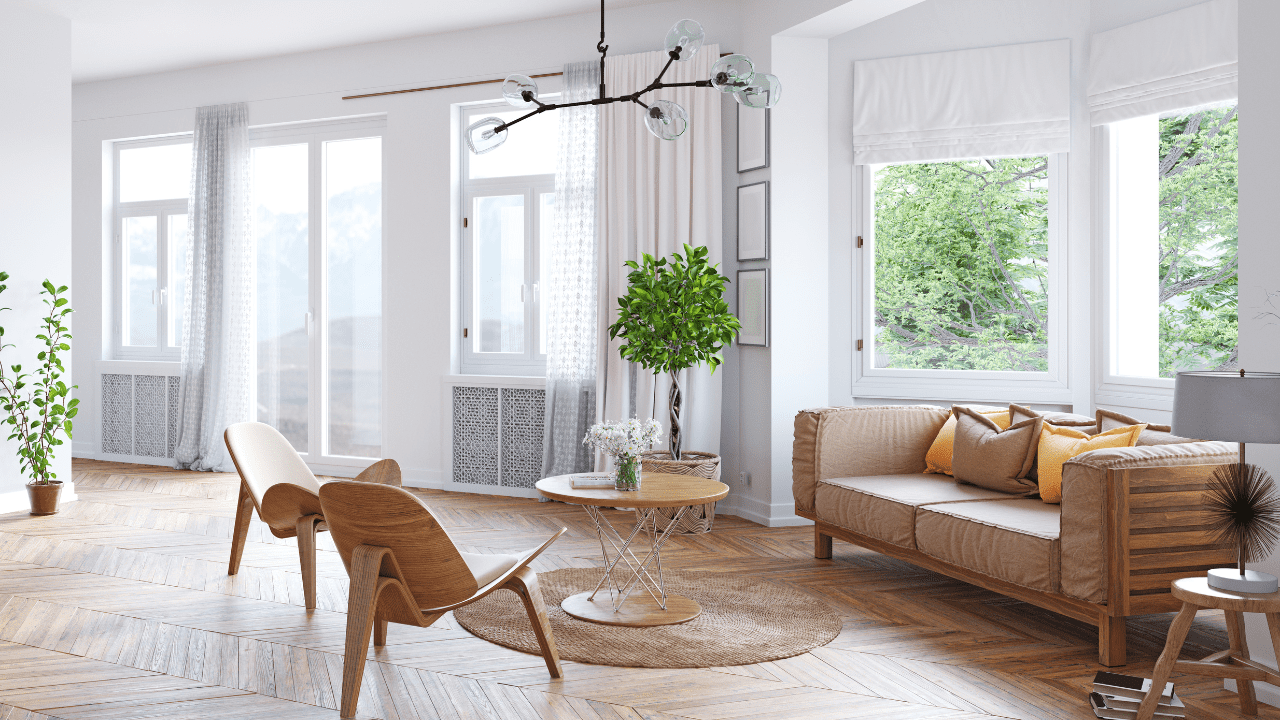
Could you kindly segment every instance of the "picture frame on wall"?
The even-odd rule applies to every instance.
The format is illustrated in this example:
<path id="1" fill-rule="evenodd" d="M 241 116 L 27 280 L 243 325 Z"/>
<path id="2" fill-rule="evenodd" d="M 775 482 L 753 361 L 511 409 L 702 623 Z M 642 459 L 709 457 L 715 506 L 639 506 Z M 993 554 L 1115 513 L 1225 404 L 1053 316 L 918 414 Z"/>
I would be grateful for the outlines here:
<path id="1" fill-rule="evenodd" d="M 751 108 L 744 112 L 743 105 L 737 104 L 737 153 L 738 173 L 770 167 L 770 109 L 763 110 Z"/>
<path id="2" fill-rule="evenodd" d="M 739 270 L 737 274 L 737 316 L 741 324 L 738 336 L 738 345 L 769 347 L 769 295 L 768 268 L 748 270 Z"/>
<path id="3" fill-rule="evenodd" d="M 769 259 L 769 181 L 762 181 L 738 187 L 737 204 L 737 259 L 740 261 Z"/>

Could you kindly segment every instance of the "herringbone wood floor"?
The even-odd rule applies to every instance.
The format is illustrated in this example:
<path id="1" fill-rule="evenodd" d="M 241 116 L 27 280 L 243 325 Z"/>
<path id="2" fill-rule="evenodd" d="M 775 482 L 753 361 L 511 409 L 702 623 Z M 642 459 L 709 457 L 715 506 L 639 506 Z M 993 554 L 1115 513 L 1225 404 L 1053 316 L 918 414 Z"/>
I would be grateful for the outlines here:
<path id="1" fill-rule="evenodd" d="M 1090 627 L 837 541 L 833 561 L 813 560 L 810 529 L 767 529 L 723 515 L 710 535 L 675 538 L 663 558 L 668 567 L 754 575 L 801 589 L 836 609 L 846 622 L 833 643 L 796 658 L 751 666 L 686 670 L 644 670 L 565 663 L 565 680 L 551 681 L 540 658 L 511 651 L 472 637 L 447 617 L 428 630 L 392 625 L 388 647 L 370 655 L 360 707 L 362 717 L 391 718 L 613 720 L 884 719 L 1090 718 L 1084 690 L 1096 669 L 1095 631 Z M 326 533 L 320 551 L 319 611 L 305 613 L 294 543 L 273 538 L 255 518 L 240 575 L 225 575 L 237 482 L 235 476 L 177 472 L 151 467 L 75 461 L 75 478 L 80 499 L 53 517 L 0 516 L 0 718 L 130 719 L 135 718 L 336 718 L 345 616 L 346 576 Z M 535 566 L 537 570 L 598 565 L 598 547 L 585 513 L 572 506 L 515 499 L 421 491 L 462 546 L 476 553 L 530 548 L 560 524 L 571 529 Z M 1233 696 L 1216 680 L 1181 677 L 1178 686 L 1193 718 L 1240 718 Z M 1149 675 L 1171 616 L 1148 616 L 1130 624 L 1130 673 Z M 1222 619 L 1205 614 L 1196 622 L 1185 655 L 1191 658 L 1226 646 Z M 1280 711 L 1267 707 L 1262 716 L 1280 719 Z"/>

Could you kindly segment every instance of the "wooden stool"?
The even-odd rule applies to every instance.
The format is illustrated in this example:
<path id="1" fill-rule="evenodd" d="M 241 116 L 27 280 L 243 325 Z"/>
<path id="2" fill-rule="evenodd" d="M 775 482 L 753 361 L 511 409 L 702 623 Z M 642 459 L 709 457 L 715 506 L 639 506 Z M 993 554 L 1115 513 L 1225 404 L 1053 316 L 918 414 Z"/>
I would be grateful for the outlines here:
<path id="1" fill-rule="evenodd" d="M 1275 654 L 1280 658 L 1280 593 L 1257 594 L 1228 592 L 1209 587 L 1205 577 L 1180 578 L 1172 583 L 1172 595 L 1184 602 L 1171 626 L 1165 646 L 1156 664 L 1151 689 L 1142 702 L 1137 714 L 1137 720 L 1152 720 L 1162 690 L 1173 672 L 1236 680 L 1241 710 L 1245 715 L 1257 715 L 1257 705 L 1253 684 L 1255 680 L 1280 684 L 1280 673 L 1249 659 L 1243 620 L 1244 611 L 1265 614 Z M 1194 617 L 1199 609 L 1219 609 L 1225 612 L 1230 648 L 1197 661 L 1179 661 L 1178 657 Z"/>

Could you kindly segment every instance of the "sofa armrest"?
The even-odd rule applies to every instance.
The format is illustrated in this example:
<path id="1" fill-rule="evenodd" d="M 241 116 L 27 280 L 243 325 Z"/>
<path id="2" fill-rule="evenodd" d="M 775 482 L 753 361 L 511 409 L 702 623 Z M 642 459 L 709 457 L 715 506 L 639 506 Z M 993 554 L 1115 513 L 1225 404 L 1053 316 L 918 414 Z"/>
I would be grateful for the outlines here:
<path id="1" fill-rule="evenodd" d="M 1131 605 L 1147 606 L 1168 595 L 1169 582 L 1176 577 L 1202 574 L 1205 568 L 1232 562 L 1231 553 L 1213 545 L 1210 534 L 1200 528 L 1200 497 L 1215 467 L 1237 461 L 1237 445 L 1219 442 L 1198 442 L 1178 444 L 1105 449 L 1087 452 L 1063 464 L 1060 536 L 1062 559 L 1062 589 L 1065 594 L 1085 600 L 1116 605 L 1111 614 L 1130 614 Z"/>
<path id="2" fill-rule="evenodd" d="M 950 413 L 947 409 L 926 405 L 911 406 L 867 406 L 812 409 L 799 412 L 795 420 L 793 443 L 793 491 L 797 514 L 813 517 L 816 487 L 819 480 L 840 477 L 919 473 L 924 471 L 926 452 Z"/>

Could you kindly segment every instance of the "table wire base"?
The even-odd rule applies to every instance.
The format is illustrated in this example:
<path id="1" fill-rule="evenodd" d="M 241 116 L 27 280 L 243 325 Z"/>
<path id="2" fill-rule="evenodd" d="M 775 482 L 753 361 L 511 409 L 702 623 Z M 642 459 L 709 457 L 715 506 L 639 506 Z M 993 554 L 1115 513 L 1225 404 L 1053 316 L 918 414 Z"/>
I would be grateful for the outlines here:
<path id="1" fill-rule="evenodd" d="M 663 577 L 660 551 L 676 528 L 687 507 L 678 508 L 673 518 L 662 531 L 657 530 L 656 508 L 640 508 L 640 520 L 625 538 L 611 523 L 601 507 L 583 506 L 595 524 L 605 563 L 604 575 L 590 594 L 592 601 L 602 588 L 607 588 L 613 598 L 613 608 L 616 613 L 638 585 L 643 587 L 663 610 L 667 609 L 667 594 Z M 648 534 L 649 550 L 642 560 L 631 551 L 632 542 L 642 534 Z M 657 573 L 657 579 L 650 571 L 651 567 Z M 620 567 L 620 563 L 625 563 L 625 568 Z M 623 577 L 615 577 L 615 572 Z"/>

